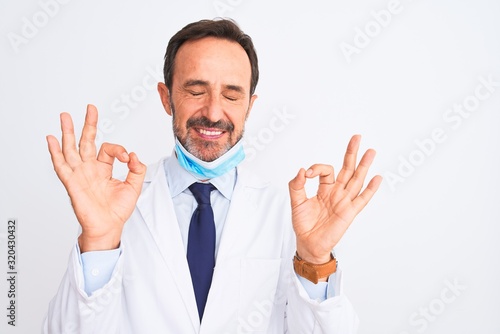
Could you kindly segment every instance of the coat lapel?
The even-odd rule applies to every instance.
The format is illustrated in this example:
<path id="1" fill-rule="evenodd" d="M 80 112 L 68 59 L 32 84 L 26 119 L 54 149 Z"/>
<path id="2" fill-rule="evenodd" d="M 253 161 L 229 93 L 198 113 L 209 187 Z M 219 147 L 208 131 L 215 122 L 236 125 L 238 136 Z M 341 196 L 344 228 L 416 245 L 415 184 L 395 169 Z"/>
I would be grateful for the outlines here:
<path id="1" fill-rule="evenodd" d="M 267 187 L 269 184 L 257 178 L 252 177 L 246 173 L 244 167 L 238 167 L 237 181 L 234 190 L 224 228 L 222 233 L 221 240 L 217 257 L 217 262 L 226 260 L 232 253 L 233 246 L 247 229 L 252 226 L 252 217 L 258 208 L 254 197 L 259 195 L 261 189 Z"/>
<path id="2" fill-rule="evenodd" d="M 238 242 L 245 238 L 249 228 L 256 225 L 252 223 L 253 214 L 257 208 L 254 198 L 260 194 L 260 189 L 265 188 L 268 184 L 257 179 L 249 178 L 242 168 L 238 167 L 237 179 L 230 206 L 222 234 L 216 261 L 216 265 L 203 320 L 200 333 L 218 333 L 223 328 L 238 328 L 238 320 L 241 289 L 246 287 L 241 287 L 242 263 L 242 255 L 239 250 Z"/>
<path id="3" fill-rule="evenodd" d="M 164 170 L 164 159 L 161 162 L 149 167 L 146 177 L 144 187 L 147 187 L 140 196 L 137 206 L 148 228 L 165 263 L 170 274 L 174 279 L 178 290 L 184 302 L 184 306 L 191 319 L 195 334 L 199 332 L 200 323 L 197 310 L 195 298 L 192 286 L 191 277 L 185 254 L 178 223 Z"/>

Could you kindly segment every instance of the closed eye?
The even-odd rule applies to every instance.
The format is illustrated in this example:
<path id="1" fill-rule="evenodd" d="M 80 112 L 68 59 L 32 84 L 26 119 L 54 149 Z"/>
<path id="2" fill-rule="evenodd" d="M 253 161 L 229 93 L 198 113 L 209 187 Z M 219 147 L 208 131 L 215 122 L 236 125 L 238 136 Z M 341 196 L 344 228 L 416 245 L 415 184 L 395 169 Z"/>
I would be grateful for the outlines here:
<path id="1" fill-rule="evenodd" d="M 239 98 L 228 96 L 224 96 L 227 100 L 231 101 L 235 101 Z"/>
<path id="2" fill-rule="evenodd" d="M 194 91 L 189 91 L 189 93 L 193 96 L 199 96 L 204 94 L 204 92 Z"/>

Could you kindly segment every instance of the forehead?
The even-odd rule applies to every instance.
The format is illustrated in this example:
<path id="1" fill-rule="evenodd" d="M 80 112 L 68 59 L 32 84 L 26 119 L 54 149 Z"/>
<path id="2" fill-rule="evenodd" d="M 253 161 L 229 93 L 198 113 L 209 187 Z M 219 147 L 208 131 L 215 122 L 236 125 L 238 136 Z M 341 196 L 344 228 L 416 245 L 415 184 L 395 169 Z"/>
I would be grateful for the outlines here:
<path id="1" fill-rule="evenodd" d="M 181 84 L 187 80 L 203 80 L 214 84 L 218 83 L 227 84 L 237 84 L 242 85 L 248 90 L 250 85 L 251 71 L 250 61 L 244 49 L 238 43 L 224 39 L 212 37 L 206 37 L 198 40 L 185 42 L 179 49 L 175 58 L 173 81 Z"/>

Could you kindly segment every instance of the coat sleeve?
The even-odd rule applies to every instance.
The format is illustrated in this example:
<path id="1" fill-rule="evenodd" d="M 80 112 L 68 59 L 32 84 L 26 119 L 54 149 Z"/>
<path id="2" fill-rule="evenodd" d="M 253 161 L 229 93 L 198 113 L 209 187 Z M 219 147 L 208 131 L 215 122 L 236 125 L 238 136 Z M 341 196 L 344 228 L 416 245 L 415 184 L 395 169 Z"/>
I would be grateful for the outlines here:
<path id="1" fill-rule="evenodd" d="M 341 288 L 342 272 L 338 269 L 336 277 L 336 288 L 337 294 L 321 302 L 311 299 L 291 268 L 288 291 L 288 301 L 286 313 L 286 321 L 289 334 L 301 333 L 324 334 L 352 334 L 357 333 L 358 323 L 358 318 L 350 302 L 342 292 Z"/>
<path id="2" fill-rule="evenodd" d="M 104 287 L 93 292 L 91 296 L 88 296 L 84 289 L 84 282 L 83 271 L 78 252 L 76 246 L 71 253 L 67 270 L 64 276 L 57 293 L 50 303 L 47 315 L 44 321 L 42 332 L 44 334 L 66 334 L 115 333 L 119 332 L 122 291 L 123 254 L 120 255 L 109 281 Z"/>
<path id="3" fill-rule="evenodd" d="M 283 223 L 290 228 L 285 228 L 285 235 L 284 239 L 289 241 L 284 243 L 283 252 L 283 258 L 288 264 L 284 266 L 284 274 L 287 287 L 287 300 L 285 326 L 285 333 L 292 334 L 301 334 L 305 333 L 318 334 L 356 334 L 359 321 L 352 305 L 346 296 L 342 293 L 342 273 L 339 268 L 335 276 L 336 281 L 335 284 L 334 295 L 321 302 L 310 298 L 307 292 L 297 277 L 293 268 L 293 264 L 292 260 L 296 250 L 295 234 L 292 228 L 290 207 L 288 206 L 284 209 L 286 221 Z"/>

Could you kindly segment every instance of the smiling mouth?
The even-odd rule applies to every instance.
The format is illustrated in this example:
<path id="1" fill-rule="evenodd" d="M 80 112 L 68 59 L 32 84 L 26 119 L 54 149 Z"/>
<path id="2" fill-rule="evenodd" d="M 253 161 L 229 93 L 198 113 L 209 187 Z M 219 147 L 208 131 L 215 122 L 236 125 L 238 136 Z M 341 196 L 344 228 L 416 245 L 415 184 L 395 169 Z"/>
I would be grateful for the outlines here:
<path id="1" fill-rule="evenodd" d="M 223 136 L 225 132 L 225 131 L 218 129 L 212 129 L 198 128 L 194 128 L 194 129 L 200 136 L 201 137 L 205 139 L 217 139 Z"/>

